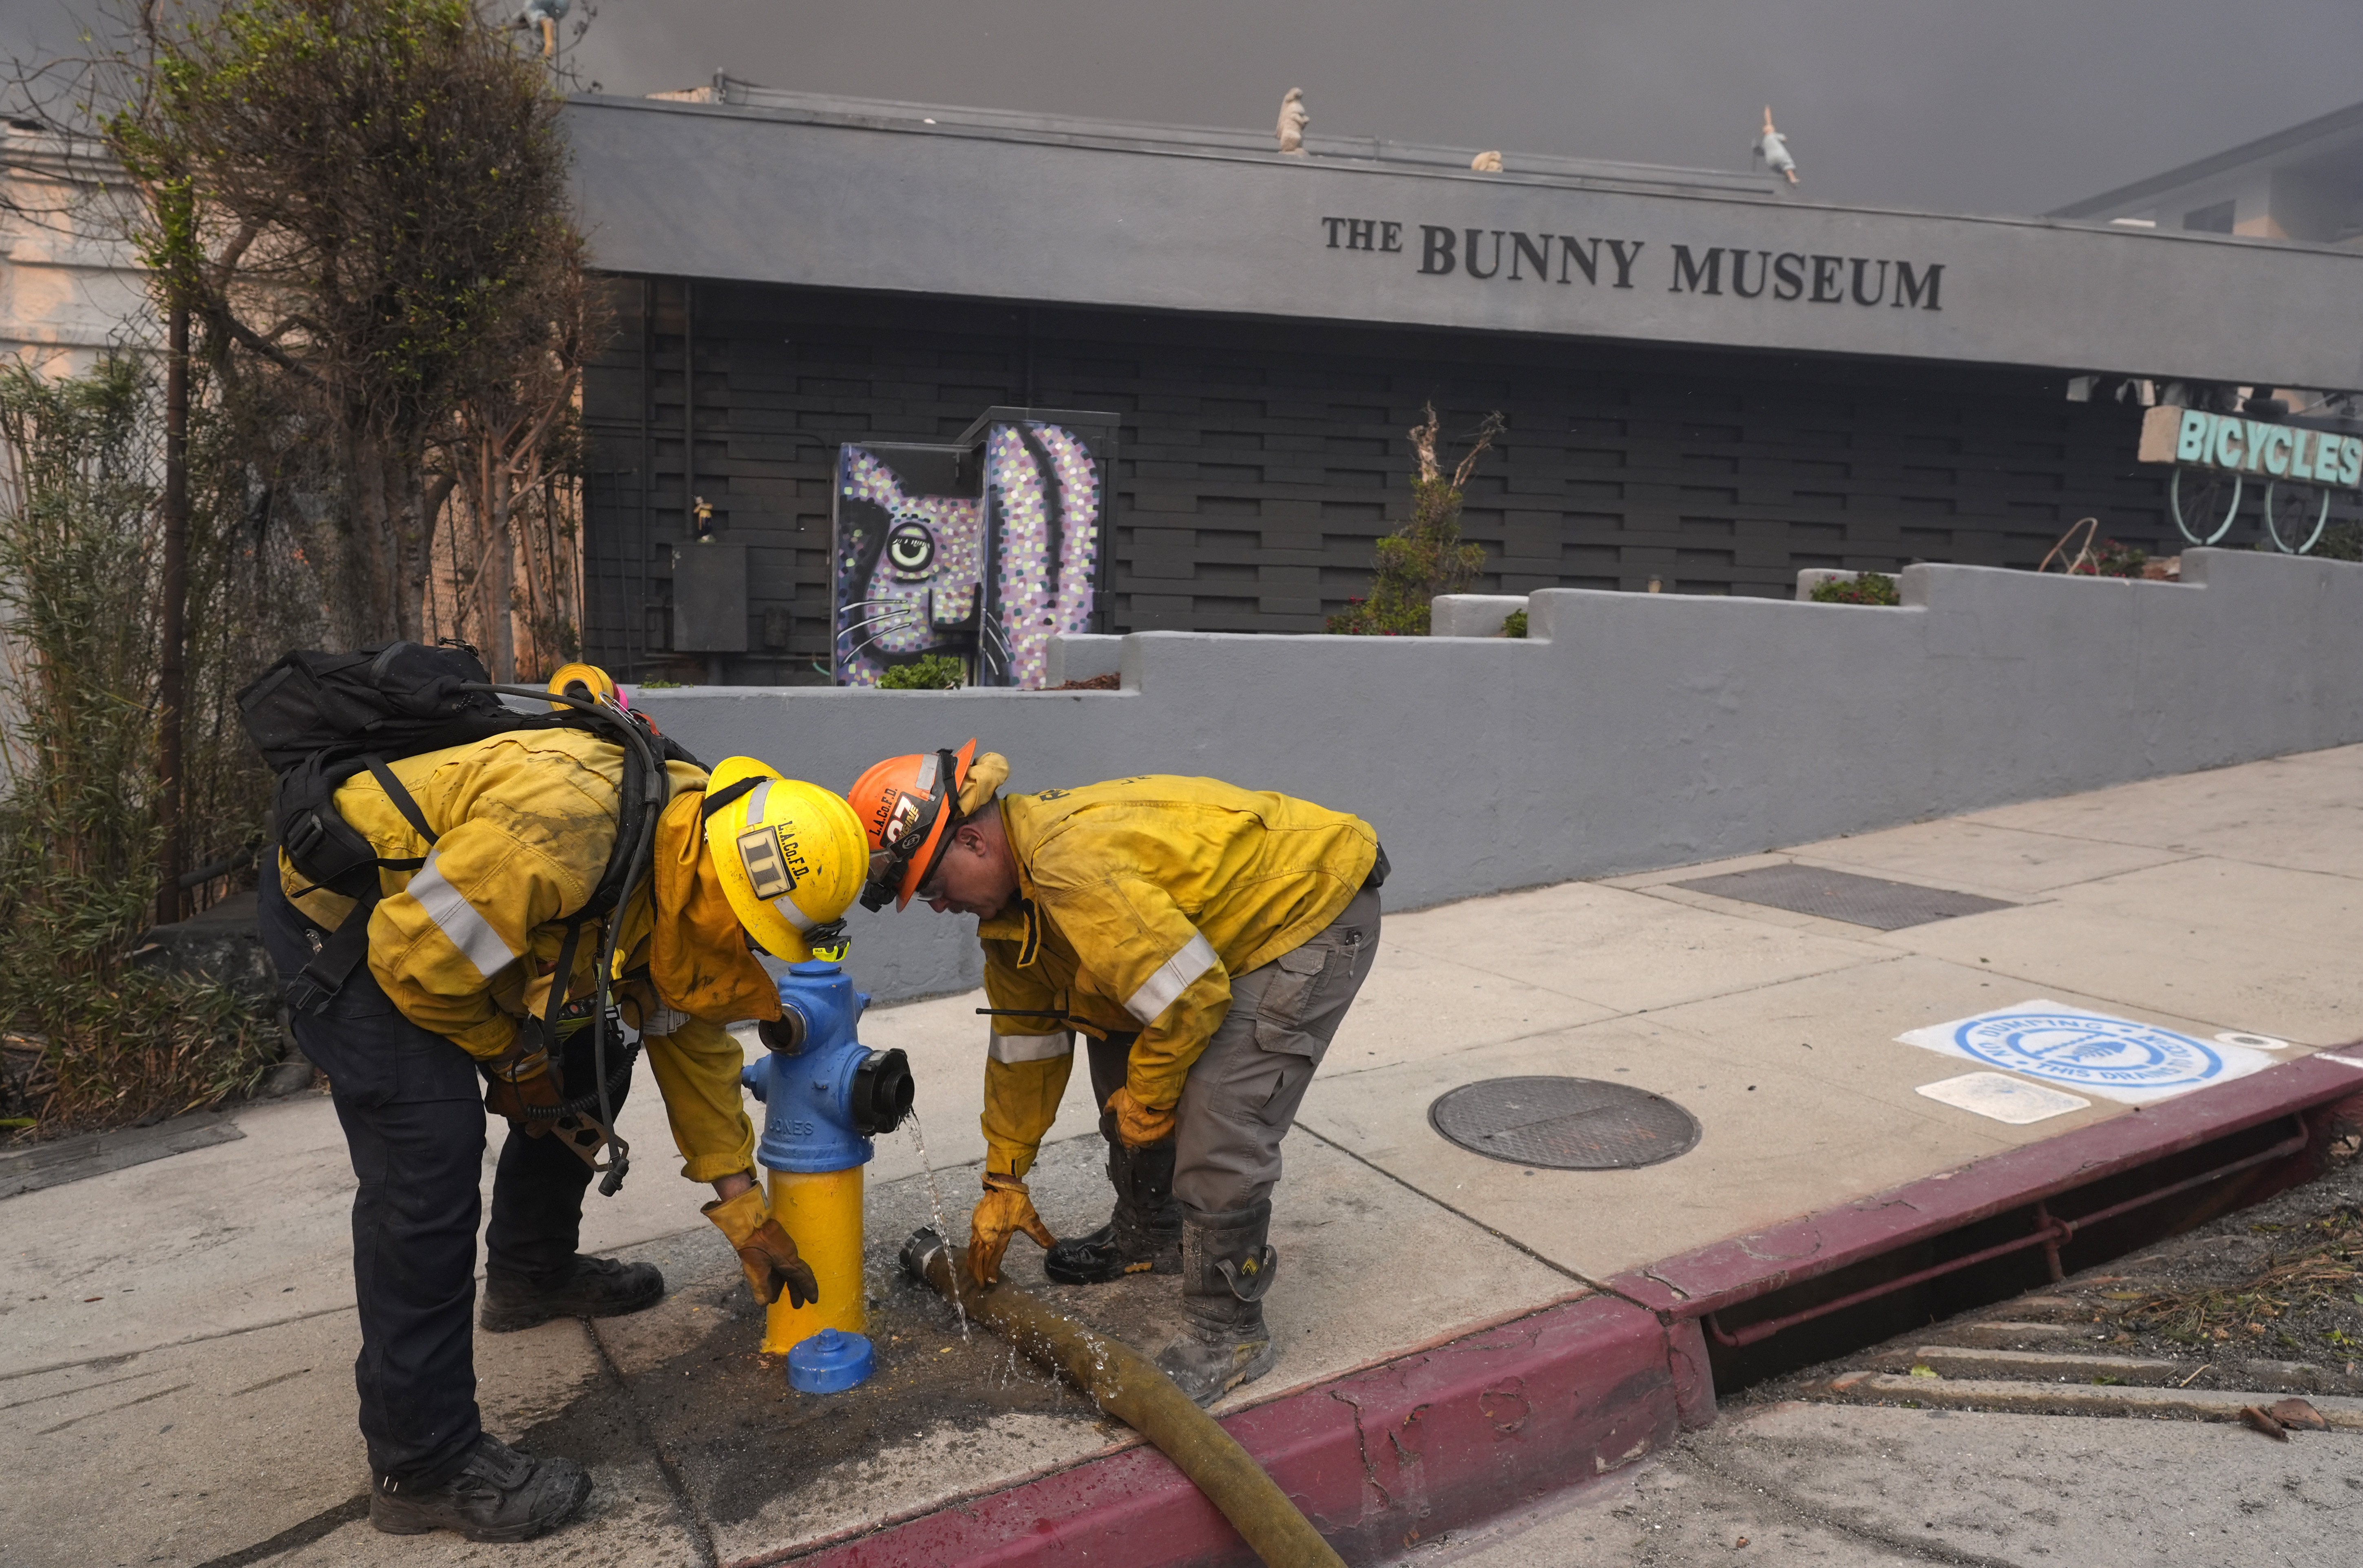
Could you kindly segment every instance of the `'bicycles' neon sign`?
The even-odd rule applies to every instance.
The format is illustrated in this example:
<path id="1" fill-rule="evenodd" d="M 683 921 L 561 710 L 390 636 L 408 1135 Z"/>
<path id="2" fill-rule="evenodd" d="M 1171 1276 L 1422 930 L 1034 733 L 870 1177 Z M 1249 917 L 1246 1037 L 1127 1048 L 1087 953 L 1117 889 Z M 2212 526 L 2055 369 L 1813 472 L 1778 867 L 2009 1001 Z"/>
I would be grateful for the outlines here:
<path id="1" fill-rule="evenodd" d="M 2363 488 L 2363 438 L 2174 406 L 2156 406 L 2146 411 L 2137 458 L 2141 462 L 2172 464 L 2345 488 Z"/>

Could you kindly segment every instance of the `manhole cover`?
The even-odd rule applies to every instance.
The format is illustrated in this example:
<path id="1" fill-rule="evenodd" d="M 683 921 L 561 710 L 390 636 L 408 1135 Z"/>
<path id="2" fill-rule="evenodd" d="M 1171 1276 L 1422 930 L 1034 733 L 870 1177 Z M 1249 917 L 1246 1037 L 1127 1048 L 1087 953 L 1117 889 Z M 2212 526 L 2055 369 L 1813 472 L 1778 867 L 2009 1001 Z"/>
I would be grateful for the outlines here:
<path id="1" fill-rule="evenodd" d="M 1449 1090 L 1431 1105 L 1428 1121 L 1439 1134 L 1460 1147 L 1505 1163 L 1563 1169 L 1617 1169 L 1645 1166 L 1677 1157 L 1693 1148 L 1702 1134 L 1699 1122 L 1684 1108 L 1660 1096 L 1627 1086 L 1568 1077 L 1520 1077 L 1485 1080 Z"/>
<path id="2" fill-rule="evenodd" d="M 2016 906 L 1990 898 L 1792 863 L 1683 881 L 1676 886 L 1730 900 L 1751 902 L 1882 930 L 1895 930 L 1936 921 Z"/>

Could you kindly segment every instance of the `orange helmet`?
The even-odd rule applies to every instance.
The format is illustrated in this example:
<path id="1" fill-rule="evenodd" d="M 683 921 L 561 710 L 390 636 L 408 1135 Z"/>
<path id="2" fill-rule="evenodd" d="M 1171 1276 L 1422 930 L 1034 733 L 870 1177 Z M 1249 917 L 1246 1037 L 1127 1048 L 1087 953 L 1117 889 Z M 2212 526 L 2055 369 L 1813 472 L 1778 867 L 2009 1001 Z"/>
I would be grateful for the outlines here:
<path id="1" fill-rule="evenodd" d="M 973 764 L 979 742 L 973 737 L 956 753 L 948 750 L 892 757 L 866 770 L 847 795 L 866 833 L 871 848 L 870 880 L 860 897 L 864 908 L 875 911 L 893 898 L 898 910 L 904 908 L 933 869 L 960 819 L 959 796 Z"/>

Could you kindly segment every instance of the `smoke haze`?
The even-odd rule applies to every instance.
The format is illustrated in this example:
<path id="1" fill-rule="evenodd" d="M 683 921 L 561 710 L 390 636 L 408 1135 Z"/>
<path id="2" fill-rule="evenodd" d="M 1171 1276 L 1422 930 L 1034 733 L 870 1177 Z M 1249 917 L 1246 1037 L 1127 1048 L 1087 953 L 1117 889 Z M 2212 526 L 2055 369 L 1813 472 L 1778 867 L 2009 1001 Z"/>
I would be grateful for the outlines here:
<path id="1" fill-rule="evenodd" d="M 1315 130 L 1505 150 L 1698 166 L 1744 169 L 1763 105 L 1769 103 L 1799 160 L 1805 198 L 2000 214 L 2041 212 L 2345 105 L 2357 98 L 2363 7 L 2353 0 L 2251 0 L 2237 6 L 2172 0 L 1473 0 L 1448 8 L 1426 0 L 865 0 L 865 4 L 790 5 L 779 0 L 594 0 L 599 12 L 570 61 L 582 80 L 628 95 L 703 83 L 718 67 L 774 87 L 1115 118 L 1268 128 L 1287 86 L 1305 88 Z M 72 50 L 76 17 L 98 9 L 72 0 L 0 0 L 0 55 Z"/>

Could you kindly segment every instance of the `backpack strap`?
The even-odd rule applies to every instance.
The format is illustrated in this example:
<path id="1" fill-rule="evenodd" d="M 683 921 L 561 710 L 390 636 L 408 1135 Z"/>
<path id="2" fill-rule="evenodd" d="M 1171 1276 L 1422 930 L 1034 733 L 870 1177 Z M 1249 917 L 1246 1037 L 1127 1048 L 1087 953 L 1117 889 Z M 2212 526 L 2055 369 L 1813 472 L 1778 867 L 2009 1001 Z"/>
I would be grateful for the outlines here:
<path id="1" fill-rule="evenodd" d="M 338 994 L 368 951 L 368 927 L 381 894 L 374 888 L 358 901 L 342 924 L 326 938 L 319 949 L 284 989 L 284 998 L 291 1011 L 298 1013 L 320 1012 Z"/>
<path id="2" fill-rule="evenodd" d="M 284 989 L 285 999 L 292 1011 L 309 1013 L 322 1010 L 345 985 L 368 950 L 368 931 L 373 912 L 382 897 L 382 886 L 373 873 L 346 921 L 324 941 L 320 949 Z M 371 754 L 361 759 L 398 811 L 431 847 L 438 839 L 415 798 L 380 757 Z M 424 857 L 380 858 L 375 865 L 387 869 L 416 870 L 425 866 Z"/>
<path id="3" fill-rule="evenodd" d="M 417 834 L 432 847 L 440 836 L 432 828 L 416 801 L 380 757 L 371 754 L 361 758 L 390 801 Z M 415 869 L 424 866 L 424 858 L 381 859 L 377 863 L 383 867 L 396 869 Z"/>

